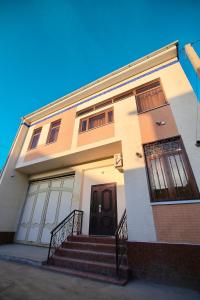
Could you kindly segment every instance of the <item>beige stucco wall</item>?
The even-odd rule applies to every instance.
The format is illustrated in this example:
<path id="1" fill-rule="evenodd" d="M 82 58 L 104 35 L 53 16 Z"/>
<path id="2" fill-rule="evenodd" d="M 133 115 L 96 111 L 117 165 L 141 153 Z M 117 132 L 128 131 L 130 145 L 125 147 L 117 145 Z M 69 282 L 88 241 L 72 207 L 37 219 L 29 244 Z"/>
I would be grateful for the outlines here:
<path id="1" fill-rule="evenodd" d="M 0 179 L 0 232 L 13 232 L 16 230 L 18 222 L 20 216 L 20 212 L 24 202 L 28 186 L 28 181 L 27 176 L 15 170 L 15 166 L 25 138 L 28 130 L 27 126 L 21 125 L 15 140 L 12 147 L 6 164 Z"/>
<path id="2" fill-rule="evenodd" d="M 125 191 L 125 195 L 128 220 L 128 236 L 130 241 L 155 241 L 156 238 L 151 206 L 150 204 L 145 171 L 144 158 L 138 158 L 136 155 L 137 152 L 142 153 L 141 139 L 139 126 L 139 122 L 134 97 L 130 97 L 125 100 L 116 103 L 115 112 L 115 116 L 118 121 L 115 127 L 116 134 L 122 138 L 122 146 L 124 169 Z M 124 122 L 125 118 L 127 122 Z"/>

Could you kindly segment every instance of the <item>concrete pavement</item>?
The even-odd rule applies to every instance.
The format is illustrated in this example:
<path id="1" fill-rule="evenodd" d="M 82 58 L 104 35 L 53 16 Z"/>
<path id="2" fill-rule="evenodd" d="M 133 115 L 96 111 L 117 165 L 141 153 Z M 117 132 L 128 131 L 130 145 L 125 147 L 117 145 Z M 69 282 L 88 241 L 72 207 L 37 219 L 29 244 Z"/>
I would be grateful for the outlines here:
<path id="1" fill-rule="evenodd" d="M 189 289 L 160 285 L 138 280 L 136 281 L 132 281 L 124 287 L 87 280 L 47 271 L 42 269 L 26 265 L 18 264 L 13 262 L 3 261 L 0 260 L 0 300 L 45 300 L 50 299 L 54 300 L 61 299 L 80 300 L 84 299 L 99 300 L 109 299 L 124 300 L 191 300 L 200 300 L 200 293 Z"/>

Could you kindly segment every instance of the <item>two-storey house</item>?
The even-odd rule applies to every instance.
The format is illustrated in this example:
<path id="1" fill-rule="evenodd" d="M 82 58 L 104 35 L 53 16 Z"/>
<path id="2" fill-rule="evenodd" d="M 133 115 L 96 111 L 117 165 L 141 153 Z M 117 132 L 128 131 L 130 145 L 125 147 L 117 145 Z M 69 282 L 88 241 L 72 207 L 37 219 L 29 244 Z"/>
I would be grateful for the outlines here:
<path id="1" fill-rule="evenodd" d="M 49 244 L 51 231 L 74 210 L 82 213 L 78 233 L 85 237 L 103 237 L 102 243 L 96 238 L 96 243 L 105 244 L 105 237 L 114 237 L 121 219 L 125 224 L 126 218 L 123 214 L 126 209 L 128 233 L 128 264 L 134 275 L 152 277 L 190 277 L 194 264 L 190 262 L 192 254 L 196 258 L 200 242 L 200 171 L 199 148 L 195 146 L 196 118 L 197 107 L 195 95 L 178 59 L 178 43 L 175 42 L 95 81 L 23 117 L 22 121 L 0 179 L 0 243 L 12 241 L 19 243 L 44 246 Z"/>

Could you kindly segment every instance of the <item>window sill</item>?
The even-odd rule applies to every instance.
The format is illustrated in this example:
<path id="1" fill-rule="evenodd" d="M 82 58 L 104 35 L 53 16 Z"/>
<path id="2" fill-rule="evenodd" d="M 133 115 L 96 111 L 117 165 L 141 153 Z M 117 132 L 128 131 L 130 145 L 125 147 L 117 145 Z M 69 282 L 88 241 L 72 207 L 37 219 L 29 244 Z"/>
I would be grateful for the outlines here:
<path id="1" fill-rule="evenodd" d="M 137 114 L 139 115 L 152 111 L 166 106 L 170 105 L 167 101 L 166 103 L 160 106 L 150 109 L 140 112 Z"/>
<path id="2" fill-rule="evenodd" d="M 102 125 L 92 128 L 89 129 L 84 131 L 79 131 L 79 134 L 83 134 L 91 131 L 108 125 L 115 123 L 113 122 L 108 122 L 110 123 L 106 123 Z"/>
<path id="3" fill-rule="evenodd" d="M 196 203 L 200 203 L 200 199 L 195 199 L 191 200 L 181 200 L 167 201 L 153 202 L 149 203 L 152 205 L 150 206 L 163 205 L 168 205 L 183 204 L 189 204 Z"/>
<path id="4" fill-rule="evenodd" d="M 37 147 L 33 148 L 27 149 L 27 152 L 30 152 L 35 150 L 39 148 Z"/>
<path id="5" fill-rule="evenodd" d="M 54 144 L 58 141 L 57 140 L 52 142 L 48 142 L 44 145 L 46 146 Z"/>

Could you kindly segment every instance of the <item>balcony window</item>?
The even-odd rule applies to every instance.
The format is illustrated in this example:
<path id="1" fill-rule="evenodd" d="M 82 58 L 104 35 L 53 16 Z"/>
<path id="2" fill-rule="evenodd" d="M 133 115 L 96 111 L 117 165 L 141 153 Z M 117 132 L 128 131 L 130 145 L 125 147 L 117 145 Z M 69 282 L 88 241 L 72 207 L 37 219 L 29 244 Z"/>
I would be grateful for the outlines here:
<path id="1" fill-rule="evenodd" d="M 60 128 L 61 120 L 56 120 L 58 121 L 55 121 L 51 123 L 49 132 L 47 140 L 47 144 L 56 142 L 58 137 L 59 130 Z"/>
<path id="2" fill-rule="evenodd" d="M 113 122 L 113 109 L 110 109 L 103 112 L 96 114 L 92 116 L 90 116 L 81 120 L 80 121 L 80 127 L 79 131 L 82 132 L 84 132 L 95 128 L 100 127 Z"/>
<path id="3" fill-rule="evenodd" d="M 90 129 L 101 126 L 105 124 L 105 113 L 104 113 L 97 115 L 93 117 L 89 118 L 89 124 L 88 129 Z"/>
<path id="4" fill-rule="evenodd" d="M 186 200 L 195 199 L 199 199 L 199 193 L 195 179 L 184 146 L 180 137 L 172 138 L 157 142 L 148 144 L 144 146 L 144 152 L 146 160 L 147 171 L 150 191 L 151 199 L 152 202 Z"/>
<path id="5" fill-rule="evenodd" d="M 167 104 L 167 102 L 161 85 L 159 80 L 152 82 L 140 87 L 136 88 L 135 92 L 136 98 L 137 109 L 138 113 L 142 113 L 146 111 L 160 107 L 166 104 Z"/>
<path id="6" fill-rule="evenodd" d="M 31 140 L 29 146 L 28 150 L 29 148 L 29 150 L 34 149 L 37 147 L 40 136 L 42 129 L 42 127 L 36 129 L 34 129 Z"/>

